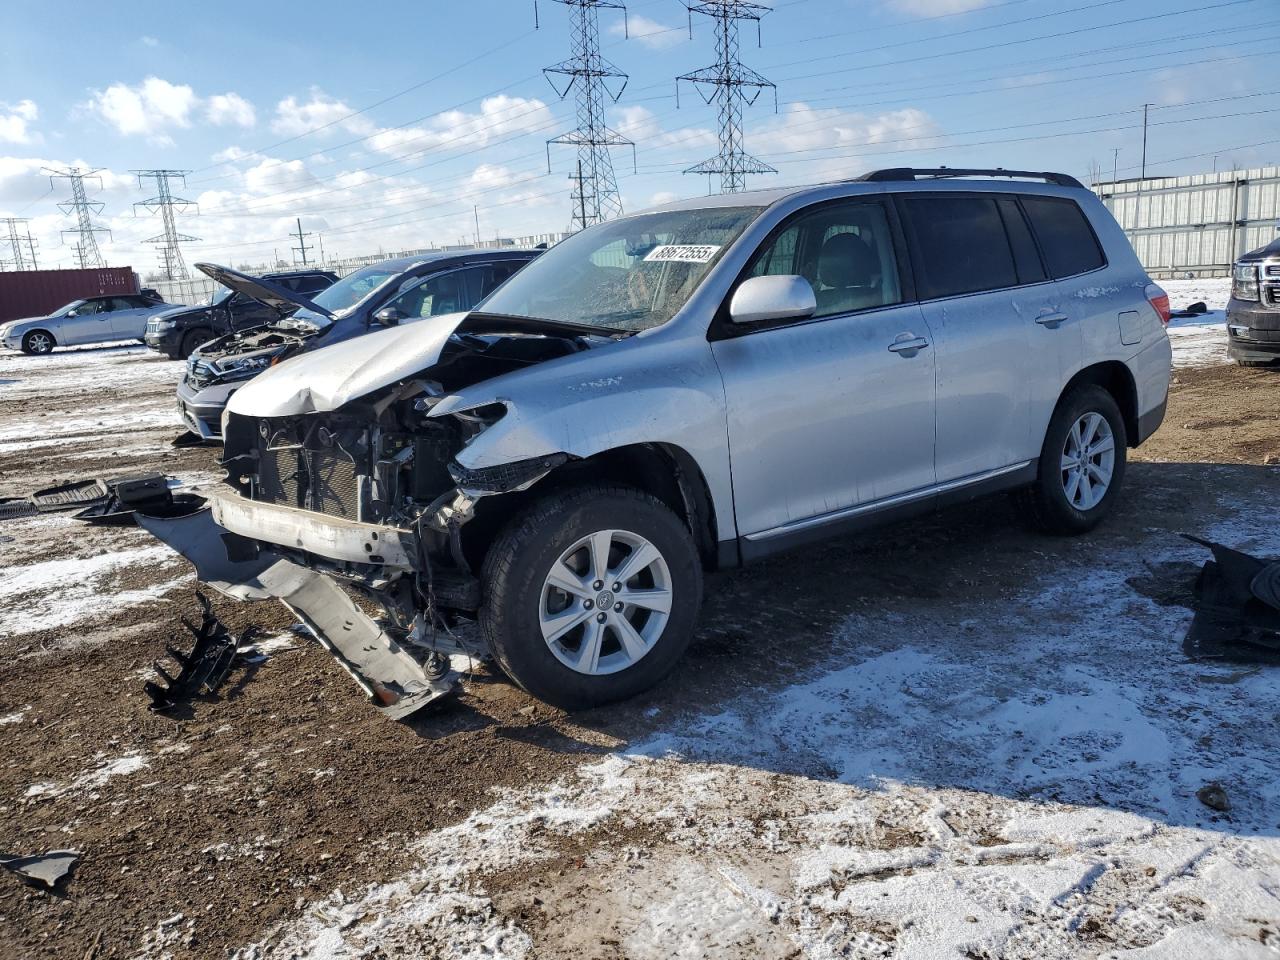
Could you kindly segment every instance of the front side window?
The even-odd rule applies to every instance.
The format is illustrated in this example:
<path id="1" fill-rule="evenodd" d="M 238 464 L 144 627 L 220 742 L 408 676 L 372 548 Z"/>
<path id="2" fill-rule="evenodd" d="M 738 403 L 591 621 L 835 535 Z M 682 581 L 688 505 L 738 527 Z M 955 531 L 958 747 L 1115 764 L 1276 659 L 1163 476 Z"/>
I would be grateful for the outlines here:
<path id="1" fill-rule="evenodd" d="M 815 319 L 900 303 L 902 296 L 891 231 L 884 206 L 877 200 L 824 205 L 810 212 L 801 214 L 764 246 L 747 272 L 752 276 L 775 275 L 797 275 L 805 277 L 813 288 L 817 305 Z"/>
<path id="2" fill-rule="evenodd" d="M 408 318 L 415 319 L 457 312 L 464 309 L 462 274 L 457 271 L 432 277 L 394 298 L 386 306 L 399 310 Z"/>
<path id="3" fill-rule="evenodd" d="M 721 255 L 763 208 L 757 207 L 711 207 L 657 212 L 610 221 L 591 227 L 559 243 L 520 270 L 478 307 L 483 313 L 533 318 L 638 332 L 668 322 L 685 304 Z"/>
<path id="4" fill-rule="evenodd" d="M 901 200 L 907 236 L 912 248 L 919 296 L 925 300 L 1016 286 L 1018 279 L 1012 252 L 994 196 L 907 194 Z"/>
<path id="5" fill-rule="evenodd" d="M 86 316 L 95 314 L 100 312 L 100 303 L 97 301 L 84 301 L 73 308 L 78 316 Z"/>
<path id="6" fill-rule="evenodd" d="M 1072 199 L 1024 196 L 1022 201 L 1044 253 L 1051 275 L 1056 279 L 1074 276 L 1101 268 L 1107 262 L 1083 211 Z"/>

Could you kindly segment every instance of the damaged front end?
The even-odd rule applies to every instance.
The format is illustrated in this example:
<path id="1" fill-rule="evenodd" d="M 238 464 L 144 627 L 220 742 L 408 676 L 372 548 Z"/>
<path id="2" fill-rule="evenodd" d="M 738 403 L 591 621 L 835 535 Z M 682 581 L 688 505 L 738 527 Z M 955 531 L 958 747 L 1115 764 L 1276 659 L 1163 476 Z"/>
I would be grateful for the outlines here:
<path id="1" fill-rule="evenodd" d="M 503 402 L 440 414 L 435 408 L 454 390 L 555 357 L 590 348 L 580 334 L 550 336 L 521 334 L 450 337 L 427 369 L 323 410 L 310 392 L 306 403 L 235 403 L 223 421 L 226 485 L 209 492 L 203 509 L 180 518 L 138 515 L 139 524 L 193 562 L 200 582 L 239 600 L 278 599 L 299 618 L 352 676 L 382 713 L 400 719 L 452 690 L 448 657 L 488 655 L 483 641 L 465 626 L 481 605 L 481 587 L 461 535 L 483 498 L 527 489 L 570 458 L 557 453 L 483 469 L 468 469 L 456 461 L 465 446 L 508 412 Z M 323 368 L 313 378 L 295 378 L 311 391 L 324 381 Z M 320 361 L 326 350 L 291 362 Z M 279 415 L 253 416 L 251 408 Z"/>

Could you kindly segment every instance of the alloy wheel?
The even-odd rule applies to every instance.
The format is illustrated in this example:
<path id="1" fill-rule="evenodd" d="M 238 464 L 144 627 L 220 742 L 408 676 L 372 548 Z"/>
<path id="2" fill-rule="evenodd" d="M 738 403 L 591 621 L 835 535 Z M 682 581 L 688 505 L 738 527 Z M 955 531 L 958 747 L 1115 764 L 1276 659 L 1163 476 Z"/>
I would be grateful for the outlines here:
<path id="1" fill-rule="evenodd" d="M 595 532 L 577 541 L 561 554 L 544 578 L 539 605 L 539 621 L 544 641 L 559 661 L 576 672 L 594 676 L 615 673 L 629 668 L 651 651 L 666 627 L 673 603 L 672 579 L 668 565 L 658 548 L 642 536 L 625 530 L 610 529 Z"/>
<path id="2" fill-rule="evenodd" d="M 1111 484 L 1115 463 L 1115 439 L 1109 423 L 1100 413 L 1089 412 L 1077 419 L 1067 434 L 1060 462 L 1062 485 L 1068 501 L 1076 510 L 1087 511 L 1097 506 L 1105 496 Z"/>
<path id="3" fill-rule="evenodd" d="M 28 340 L 28 344 L 32 353 L 42 354 L 51 352 L 52 346 L 52 342 L 49 336 L 43 333 L 38 332 L 29 335 Z"/>

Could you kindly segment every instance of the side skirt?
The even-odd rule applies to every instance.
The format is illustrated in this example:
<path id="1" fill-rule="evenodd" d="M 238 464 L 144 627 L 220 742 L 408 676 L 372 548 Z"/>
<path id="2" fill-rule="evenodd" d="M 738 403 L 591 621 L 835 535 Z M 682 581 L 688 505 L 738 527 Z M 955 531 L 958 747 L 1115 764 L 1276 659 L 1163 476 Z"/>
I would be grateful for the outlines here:
<path id="1" fill-rule="evenodd" d="M 1037 478 L 1038 459 L 980 475 L 854 507 L 739 538 L 737 542 L 744 563 L 753 562 L 806 545 L 907 519 L 982 497 L 1028 485 Z"/>

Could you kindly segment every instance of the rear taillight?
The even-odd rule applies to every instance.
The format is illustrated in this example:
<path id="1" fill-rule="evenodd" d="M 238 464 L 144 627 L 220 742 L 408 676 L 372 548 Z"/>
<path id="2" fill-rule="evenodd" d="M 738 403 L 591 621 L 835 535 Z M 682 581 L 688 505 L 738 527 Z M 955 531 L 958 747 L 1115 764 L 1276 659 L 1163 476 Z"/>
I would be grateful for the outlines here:
<path id="1" fill-rule="evenodd" d="M 1162 323 L 1167 325 L 1170 321 L 1171 315 L 1169 296 L 1161 287 L 1153 283 L 1148 285 L 1145 290 L 1146 297 L 1159 316 Z"/>

